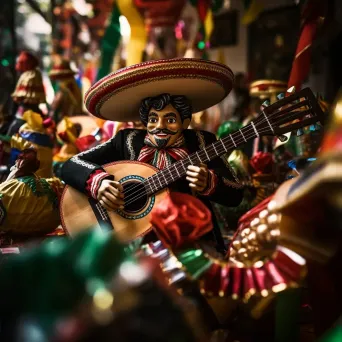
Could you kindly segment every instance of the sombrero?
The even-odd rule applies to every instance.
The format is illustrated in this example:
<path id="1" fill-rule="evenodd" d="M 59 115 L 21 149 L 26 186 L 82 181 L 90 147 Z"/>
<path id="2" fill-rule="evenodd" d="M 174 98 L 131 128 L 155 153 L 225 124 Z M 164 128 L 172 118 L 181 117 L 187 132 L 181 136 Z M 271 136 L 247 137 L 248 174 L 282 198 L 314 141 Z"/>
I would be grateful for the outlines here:
<path id="1" fill-rule="evenodd" d="M 81 131 L 79 135 L 79 137 L 90 135 L 98 128 L 98 126 L 94 117 L 86 115 L 82 115 L 84 116 L 78 116 L 68 117 L 69 120 L 74 124 L 79 124 L 81 127 Z M 65 130 L 65 124 L 62 120 L 57 126 L 57 132 L 60 132 Z"/>
<path id="2" fill-rule="evenodd" d="M 265 98 L 270 97 L 270 95 L 279 93 L 286 92 L 287 88 L 287 83 L 283 81 L 277 80 L 269 80 L 265 79 L 267 80 L 258 80 L 251 83 L 249 89 L 250 95 L 258 97 L 262 99 Z"/>
<path id="3" fill-rule="evenodd" d="M 53 66 L 53 67 L 49 73 L 49 77 L 52 79 L 60 79 L 72 77 L 76 74 L 77 74 L 77 71 L 73 70 L 70 65 L 70 64 L 67 60 L 63 60 L 58 64 Z"/>
<path id="4" fill-rule="evenodd" d="M 98 117 L 115 121 L 137 121 L 139 118 L 139 110 L 142 100 L 147 97 L 151 97 L 166 93 L 173 95 L 184 95 L 191 101 L 194 113 L 200 112 L 221 102 L 228 94 L 232 88 L 234 75 L 230 68 L 220 63 L 198 59 L 192 59 L 181 58 L 175 59 L 151 61 L 131 66 L 110 74 L 99 81 L 91 87 L 85 95 L 85 103 L 86 107 L 90 113 Z"/>

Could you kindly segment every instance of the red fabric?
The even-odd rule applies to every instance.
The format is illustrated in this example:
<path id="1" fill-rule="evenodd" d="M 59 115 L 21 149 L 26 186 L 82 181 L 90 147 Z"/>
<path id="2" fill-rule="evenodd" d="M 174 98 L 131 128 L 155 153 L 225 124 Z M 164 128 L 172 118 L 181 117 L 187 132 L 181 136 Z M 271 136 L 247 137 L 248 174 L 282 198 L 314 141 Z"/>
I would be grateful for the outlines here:
<path id="1" fill-rule="evenodd" d="M 201 195 L 208 196 L 212 195 L 215 192 L 218 181 L 218 177 L 217 176 L 213 170 L 207 170 L 209 171 L 208 178 L 208 185 L 205 190 L 205 191 L 202 192 Z"/>
<path id="2" fill-rule="evenodd" d="M 86 183 L 86 192 L 89 197 L 94 197 L 92 198 L 97 199 L 97 191 L 101 183 L 102 182 L 98 182 L 98 183 L 94 188 L 94 184 L 93 184 L 96 180 L 97 182 L 99 177 L 103 176 L 102 180 L 103 179 L 107 178 L 112 177 L 112 176 L 101 170 L 95 170 L 90 176 Z"/>
<path id="3" fill-rule="evenodd" d="M 193 242 L 213 228 L 211 217 L 211 213 L 207 207 L 197 198 L 187 194 L 175 192 L 171 193 L 153 209 L 152 214 L 151 223 L 156 234 L 166 247 L 178 248 L 187 243 Z"/>
<path id="4" fill-rule="evenodd" d="M 167 167 L 169 166 L 167 155 L 168 154 L 174 159 L 177 161 L 185 158 L 188 154 L 187 150 L 184 148 L 178 147 L 180 148 L 172 148 L 157 150 L 159 149 L 147 146 L 144 146 L 141 150 L 140 154 L 138 158 L 138 161 L 145 163 L 149 163 L 154 159 L 156 151 L 158 152 L 157 165 L 153 165 L 159 169 L 162 170 Z"/>
<path id="5" fill-rule="evenodd" d="M 320 154 L 329 152 L 334 151 L 334 152 L 338 152 L 342 151 L 342 127 L 337 127 L 334 131 L 330 131 L 332 130 L 326 132 L 320 149 Z"/>
<path id="6" fill-rule="evenodd" d="M 256 170 L 258 174 L 267 174 L 272 173 L 273 162 L 272 155 L 271 153 L 265 152 L 257 152 L 250 161 L 251 166 Z"/>
<path id="7" fill-rule="evenodd" d="M 58 135 L 59 139 L 66 143 L 70 143 L 69 138 L 67 132 L 63 131 L 64 132 L 60 132 L 56 135 Z"/>
<path id="8" fill-rule="evenodd" d="M 56 127 L 56 125 L 53 119 L 51 118 L 47 118 L 43 121 L 43 125 L 45 128 Z"/>
<path id="9" fill-rule="evenodd" d="M 19 56 L 15 67 L 16 69 L 16 71 L 23 72 L 31 70 L 33 70 L 39 66 L 39 61 L 37 58 L 37 57 L 26 51 L 23 51 Z"/>
<path id="10" fill-rule="evenodd" d="M 210 6 L 211 1 L 209 0 L 198 0 L 197 7 L 198 14 L 200 19 L 202 23 L 204 22 L 207 15 L 208 10 Z"/>
<path id="11" fill-rule="evenodd" d="M 302 29 L 297 48 L 291 71 L 290 77 L 288 83 L 288 88 L 294 86 L 298 92 L 309 73 L 311 65 L 311 57 L 312 47 L 311 45 L 316 36 L 319 24 L 319 17 L 324 15 L 327 3 L 324 1 L 317 1 L 313 0 L 308 2 L 308 5 L 305 7 L 302 15 L 303 19 Z"/>
<path id="12" fill-rule="evenodd" d="M 189 154 L 188 150 L 183 147 L 184 143 L 184 137 L 180 136 L 174 144 L 164 149 L 158 149 L 155 145 L 151 140 L 148 134 L 144 141 L 146 145 L 141 150 L 139 155 L 138 160 L 145 163 L 150 163 L 154 166 L 161 170 L 171 165 L 171 161 L 169 156 L 174 159 L 178 161 L 178 160 L 185 159 Z M 150 162 L 153 161 L 153 163 Z"/>

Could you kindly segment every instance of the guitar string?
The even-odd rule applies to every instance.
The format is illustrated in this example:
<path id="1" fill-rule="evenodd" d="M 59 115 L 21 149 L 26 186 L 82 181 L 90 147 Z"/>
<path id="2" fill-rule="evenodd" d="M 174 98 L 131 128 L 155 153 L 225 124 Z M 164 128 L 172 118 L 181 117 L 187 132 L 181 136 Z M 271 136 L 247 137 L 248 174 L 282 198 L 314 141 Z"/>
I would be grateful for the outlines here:
<path id="1" fill-rule="evenodd" d="M 139 191 L 135 191 L 132 195 L 131 191 L 138 190 L 139 187 L 144 183 L 142 182 L 129 189 L 129 190 L 126 194 L 125 200 L 127 201 L 127 199 L 130 198 L 128 201 L 130 201 L 132 196 L 136 194 Z M 236 132 L 235 132 L 230 135 L 221 139 L 216 141 L 210 145 L 208 147 L 206 150 L 211 153 L 211 152 L 215 151 L 216 154 L 215 148 L 212 145 L 219 141 L 223 140 L 228 138 Z M 247 140 L 255 135 L 254 127 L 249 128 L 251 129 L 245 131 L 246 136 Z M 238 145 L 246 141 L 241 137 L 233 141 Z M 264 130 L 257 131 L 260 135 L 268 131 L 268 129 Z M 172 181 L 174 177 L 170 177 L 166 175 L 167 182 L 168 181 Z M 267 121 L 266 119 L 262 119 L 258 124 L 259 125 Z M 289 115 L 288 120 L 290 120 L 291 116 L 295 116 L 298 114 L 296 113 L 292 115 Z M 127 205 L 133 202 L 128 202 L 124 204 Z M 251 132 L 254 132 L 252 135 L 247 135 Z M 196 152 L 204 152 L 204 150 L 200 150 Z M 225 152 L 225 148 L 223 153 L 223 151 L 218 154 L 222 154 Z M 219 146 L 219 148 L 223 149 L 223 146 Z M 132 201 L 134 201 L 138 198 L 134 198 L 134 200 Z M 160 170 L 162 171 L 166 170 L 165 168 L 164 170 Z M 146 181 L 148 178 L 144 180 Z M 152 185 L 151 188 L 153 190 Z"/>
<path id="2" fill-rule="evenodd" d="M 136 193 L 132 194 L 126 198 L 125 206 L 126 205 L 128 205 L 132 203 L 137 200 L 146 196 L 145 194 L 141 195 L 137 195 L 136 197 L 130 198 L 131 197 L 135 194 L 140 193 L 138 192 L 134 192 Z M 245 141 L 243 140 L 245 139 L 241 138 L 239 139 L 241 140 L 237 143 L 239 144 Z M 264 130 L 263 132 L 262 130 L 258 133 L 262 133 L 261 134 L 268 131 L 269 130 Z M 254 135 L 249 135 L 251 136 L 247 136 L 247 140 L 248 139 Z M 173 179 L 171 178 L 168 180 L 170 181 Z M 223 146 L 220 147 L 223 148 Z M 221 154 L 221 153 L 222 152 L 218 153 Z"/>
<path id="3" fill-rule="evenodd" d="M 136 200 L 145 196 L 145 194 L 141 196 L 131 198 L 136 194 L 141 192 L 139 191 L 135 191 L 134 193 L 129 195 L 125 198 L 126 200 L 125 206 L 126 205 L 128 205 Z M 240 143 L 244 142 L 244 139 L 240 139 L 242 138 L 236 140 L 236 141 L 240 146 Z M 214 149 L 214 147 L 213 146 L 209 146 L 207 150 L 209 152 L 211 148 L 211 153 Z M 260 132 L 258 133 L 262 134 L 268 131 L 268 129 L 266 130 L 260 130 Z M 174 181 L 173 177 L 171 176 L 172 177 L 168 178 L 168 181 Z M 254 134 L 247 136 L 248 139 L 254 136 Z M 219 153 L 217 154 L 224 154 L 225 150 L 225 149 Z M 224 146 L 219 146 L 220 149 L 224 148 L 222 147 Z M 135 186 L 134 189 L 137 189 L 138 186 Z M 151 187 L 152 191 L 153 191 L 152 185 Z M 141 185 L 143 183 L 140 183 L 140 187 Z M 222 141 L 224 139 L 223 137 Z M 156 188 L 157 190 L 157 185 Z"/>
<path id="4" fill-rule="evenodd" d="M 207 146 L 206 151 L 209 152 L 209 151 L 213 152 L 214 150 L 213 144 L 221 140 L 223 140 L 222 141 L 226 139 L 229 140 L 228 138 L 234 134 L 237 132 L 235 132 L 230 135 L 214 142 Z M 140 185 L 136 185 L 129 189 L 125 195 L 127 196 L 131 195 L 131 192 L 135 190 L 137 190 L 138 186 L 139 188 L 143 182 L 142 182 L 138 184 Z M 245 134 L 249 134 L 251 132 L 255 132 L 253 127 L 252 126 L 247 129 L 245 133 Z M 235 143 L 237 145 L 244 141 L 244 140 L 238 141 L 241 139 L 241 135 L 240 137 L 233 140 Z M 267 121 L 266 119 L 262 119 L 259 123 L 259 124 L 263 123 Z M 205 149 L 197 151 L 198 152 L 204 152 L 204 150 Z M 247 136 L 248 140 L 251 136 L 255 135 L 254 134 L 250 136 Z M 168 181 L 172 180 L 172 177 L 171 177 L 167 179 L 169 180 Z M 164 169 L 160 171 L 163 171 L 167 169 Z M 172 165 L 167 168 L 172 167 Z M 144 180 L 148 180 L 148 178 Z M 196 154 L 196 153 L 197 152 L 193 153 Z"/>
<path id="5" fill-rule="evenodd" d="M 135 195 L 140 193 L 140 191 L 135 191 L 134 193 L 129 195 L 130 196 L 125 197 L 125 205 L 128 205 L 132 203 L 138 199 L 143 197 L 146 196 L 145 194 L 140 196 L 141 195 L 139 195 L 135 197 L 134 196 Z M 244 139 L 242 138 L 236 140 L 237 144 L 244 142 Z M 171 181 L 174 179 L 171 177 L 170 177 L 166 180 Z M 254 135 L 249 135 L 251 136 L 247 136 L 247 140 L 248 139 Z M 223 149 L 223 154 L 225 150 L 224 151 L 223 146 L 220 147 Z M 135 190 L 137 187 L 139 186 L 135 186 Z M 222 152 L 218 153 L 221 154 L 221 153 Z M 140 184 L 142 184 L 141 182 Z M 213 149 L 212 150 L 213 152 Z M 133 199 L 132 197 L 133 196 Z"/>
<path id="6" fill-rule="evenodd" d="M 134 191 L 139 189 L 137 188 L 141 187 L 141 183 L 142 184 L 150 179 L 151 181 L 151 178 L 149 178 L 154 176 L 150 176 L 143 181 L 145 182 L 138 183 L 140 184 L 134 186 L 128 190 L 125 194 L 125 199 L 129 198 L 130 197 L 136 193 L 135 191 L 132 195 L 133 190 Z M 229 137 L 226 137 L 219 140 L 217 140 L 210 144 L 206 146 L 206 149 L 207 153 L 216 152 L 214 147 L 212 146 L 217 142 L 221 140 L 222 141 L 226 141 L 224 140 Z M 160 170 L 160 172 L 164 172 L 164 174 L 167 169 L 169 169 L 169 173 L 172 174 L 171 167 L 175 168 L 175 163 L 171 165 L 164 169 Z M 165 174 L 164 177 L 166 180 L 168 182 L 175 179 L 171 175 Z M 187 160 L 191 161 L 191 165 L 192 165 L 196 164 L 190 159 L 190 154 L 188 157 L 178 161 L 176 162 L 181 162 Z M 235 138 L 234 143 L 235 141 L 236 145 L 240 144 L 243 140 L 239 140 L 242 138 L 240 136 L 239 138 Z M 197 152 L 193 153 L 194 157 L 197 154 L 201 153 L 205 153 L 203 148 L 202 150 L 198 150 Z M 246 136 L 248 137 L 248 133 L 246 130 Z M 201 160 L 202 159 L 197 156 L 197 157 L 201 162 Z M 177 172 L 177 175 L 179 179 L 179 172 Z M 207 162 L 211 159 L 207 157 L 208 160 L 205 162 Z M 152 186 L 150 185 L 151 189 L 153 190 Z M 213 156 L 214 159 L 217 156 Z M 223 148 L 222 144 L 220 147 Z M 226 140 L 227 142 L 229 139 Z M 229 151 L 229 149 L 226 150 Z M 184 164 L 183 165 L 185 168 Z"/>
<path id="7" fill-rule="evenodd" d="M 258 114 L 260 115 L 254 120 L 251 122 L 257 121 L 256 124 L 259 125 L 266 122 L 270 125 L 271 129 L 273 129 L 269 122 L 269 119 L 273 116 L 277 114 L 277 112 L 272 113 L 272 114 L 265 117 L 265 115 L 262 117 L 260 121 L 259 120 L 262 114 Z M 134 186 L 127 191 L 126 196 L 130 196 L 127 194 L 129 194 L 133 191 L 138 189 L 138 187 L 140 187 L 143 182 L 142 182 L 135 186 Z M 252 126 L 250 122 L 251 127 L 250 127 L 246 130 L 245 134 L 247 134 L 251 132 L 255 132 L 255 131 L 254 127 L 257 125 Z M 219 140 L 216 141 L 227 139 L 237 132 L 235 132 L 230 135 Z M 284 106 L 283 106 L 279 108 L 278 107 L 277 111 L 282 111 Z M 291 113 L 292 107 L 288 107 L 287 110 L 289 110 L 288 113 Z M 308 107 L 312 112 L 312 107 L 311 109 L 308 105 L 302 105 L 306 107 Z M 290 114 L 286 120 L 290 120 L 291 115 Z M 236 144 L 237 140 L 233 140 L 236 146 Z M 296 116 L 298 112 L 297 112 L 292 115 Z M 206 149 L 206 151 L 209 151 L 210 145 L 209 148 Z M 205 151 L 203 150 L 199 150 L 201 151 L 196 151 L 198 152 Z M 278 125 L 274 122 L 274 126 Z M 173 167 L 172 166 L 172 165 L 168 167 L 169 168 Z M 239 143 L 244 141 L 241 141 L 237 144 L 241 144 Z M 166 170 L 165 168 L 164 170 L 160 170 L 162 171 Z M 145 181 L 149 178 L 151 177 L 148 177 Z M 247 137 L 249 139 L 250 137 L 251 136 Z M 152 185 L 151 188 L 153 190 Z M 308 115 L 309 113 L 305 114 Z M 172 178 L 168 180 L 170 180 L 173 178 L 171 177 Z M 212 143 L 213 144 L 216 142 Z"/>

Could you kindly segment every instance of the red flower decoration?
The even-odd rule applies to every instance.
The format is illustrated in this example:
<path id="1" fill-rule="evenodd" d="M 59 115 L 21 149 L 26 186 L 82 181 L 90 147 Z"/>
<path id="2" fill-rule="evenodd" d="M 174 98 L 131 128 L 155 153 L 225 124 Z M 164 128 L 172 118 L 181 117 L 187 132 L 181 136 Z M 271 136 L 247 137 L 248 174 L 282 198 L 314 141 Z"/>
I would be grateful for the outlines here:
<path id="1" fill-rule="evenodd" d="M 273 167 L 272 155 L 271 153 L 259 152 L 257 152 L 253 158 L 250 161 L 251 166 L 260 174 L 267 174 L 272 173 L 272 165 Z"/>
<path id="2" fill-rule="evenodd" d="M 167 247 L 178 248 L 184 244 L 193 242 L 206 233 L 210 231 L 213 227 L 210 210 L 198 199 L 188 194 L 173 192 L 156 207 L 152 212 L 151 223 L 158 237 Z"/>

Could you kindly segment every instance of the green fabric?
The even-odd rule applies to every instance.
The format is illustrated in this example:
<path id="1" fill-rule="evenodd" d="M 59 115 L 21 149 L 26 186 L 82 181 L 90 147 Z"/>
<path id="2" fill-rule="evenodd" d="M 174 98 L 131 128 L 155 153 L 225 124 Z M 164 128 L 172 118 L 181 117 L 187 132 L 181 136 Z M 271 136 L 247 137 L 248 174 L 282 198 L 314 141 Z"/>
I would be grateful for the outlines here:
<path id="1" fill-rule="evenodd" d="M 276 321 L 275 338 L 275 342 L 300 342 L 300 325 L 299 318 L 301 299 L 301 289 L 292 289 L 279 293 L 276 300 Z"/>
<path id="2" fill-rule="evenodd" d="M 0 141 L 9 142 L 11 141 L 11 136 L 5 135 L 0 134 Z"/>
<path id="3" fill-rule="evenodd" d="M 233 121 L 227 121 L 225 122 L 219 126 L 217 133 L 218 138 L 223 138 L 231 134 L 240 129 L 241 129 L 242 125 L 241 123 Z"/>
<path id="4" fill-rule="evenodd" d="M 203 251 L 199 249 L 190 249 L 177 254 L 177 256 L 178 260 L 182 263 L 185 268 L 190 276 L 196 279 L 203 275 L 204 272 L 212 265 L 212 261 L 206 257 L 204 251 Z"/>
<path id="5" fill-rule="evenodd" d="M 120 26 L 119 16 L 121 15 L 118 7 L 115 3 L 113 9 L 111 16 L 111 19 L 101 43 L 101 62 L 99 70 L 98 69 L 97 80 L 98 80 L 104 77 L 110 73 L 115 52 L 120 42 L 121 37 Z"/>
<path id="6" fill-rule="evenodd" d="M 47 196 L 49 200 L 54 206 L 58 206 L 58 199 L 56 194 L 53 190 L 48 182 L 43 178 L 37 178 L 34 176 L 27 176 L 23 177 L 17 178 L 17 180 L 24 183 L 28 186 L 29 186 L 33 194 L 38 197 Z"/>
<path id="7" fill-rule="evenodd" d="M 332 329 L 321 339 L 320 338 L 320 342 L 341 342 L 342 340 L 342 327 L 341 323 Z"/>
<path id="8" fill-rule="evenodd" d="M 53 161 L 53 172 L 56 177 L 62 178 L 62 169 L 65 162 Z"/>
<path id="9" fill-rule="evenodd" d="M 142 242 L 144 238 L 142 237 L 136 239 L 130 243 L 125 247 L 125 251 L 128 253 L 133 254 L 137 252 L 141 246 Z"/>
<path id="10" fill-rule="evenodd" d="M 125 261 L 132 261 L 131 257 L 125 253 L 124 246 L 119 243 L 111 232 L 107 233 L 97 229 L 92 229 L 79 234 L 73 239 L 54 239 L 17 255 L 11 255 L 0 267 L 0 290 L 3 295 L 0 299 L 0 315 L 6 315 L 10 312 L 17 314 L 26 313 L 38 320 L 40 328 L 49 334 L 50 330 L 59 319 L 73 312 L 84 299 L 91 296 L 99 289 L 105 288 L 118 271 L 121 264 Z"/>

